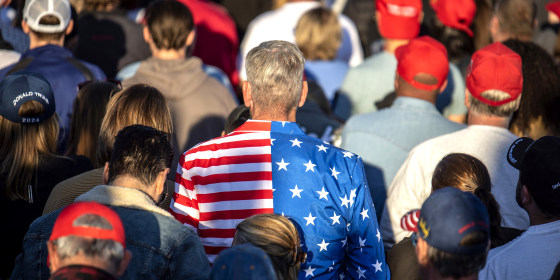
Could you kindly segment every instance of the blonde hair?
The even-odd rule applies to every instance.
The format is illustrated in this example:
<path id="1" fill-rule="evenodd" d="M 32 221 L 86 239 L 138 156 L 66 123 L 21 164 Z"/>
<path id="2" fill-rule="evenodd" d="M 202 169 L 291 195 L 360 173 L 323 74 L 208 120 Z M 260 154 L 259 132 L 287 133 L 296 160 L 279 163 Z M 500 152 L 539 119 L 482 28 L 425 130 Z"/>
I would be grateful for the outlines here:
<path id="1" fill-rule="evenodd" d="M 55 112 L 52 116 L 40 123 L 24 124 L 13 122 L 0 116 L 0 158 L 2 158 L 1 173 L 7 173 L 6 188 L 6 195 L 12 200 L 21 199 L 30 202 L 28 188 L 39 164 L 47 158 L 53 156 L 56 150 L 59 131 L 58 117 Z M 18 114 L 20 116 L 34 116 L 41 115 L 44 110 L 43 105 L 35 100 L 24 102 L 20 108 Z"/>
<path id="2" fill-rule="evenodd" d="M 261 248 L 268 254 L 271 259 L 276 272 L 278 280 L 296 280 L 302 262 L 305 262 L 306 254 L 301 250 L 300 243 L 300 239 L 297 230 L 290 220 L 282 216 L 274 214 L 259 214 L 248 218 L 237 225 L 233 245 L 249 243 Z"/>
<path id="3" fill-rule="evenodd" d="M 505 104 L 497 106 L 492 106 L 487 104 L 476 98 L 467 90 L 470 106 L 470 110 L 475 112 L 479 114 L 492 116 L 505 117 L 510 117 L 517 109 L 519 105 L 521 99 L 521 95 L 515 100 L 509 102 Z M 488 90 L 481 93 L 481 97 L 488 100 L 495 101 L 499 101 L 504 100 L 511 97 L 508 93 L 498 90 Z"/>
<path id="4" fill-rule="evenodd" d="M 152 127 L 168 134 L 170 139 L 172 139 L 172 120 L 169 108 L 164 97 L 158 89 L 145 84 L 135 84 L 120 91 L 112 97 L 107 105 L 107 110 L 102 122 L 100 130 L 95 165 L 101 166 L 110 159 L 116 135 L 123 128 L 131 125 L 138 124 Z"/>
<path id="5" fill-rule="evenodd" d="M 306 59 L 311 60 L 333 60 L 336 56 L 338 50 L 342 41 L 342 29 L 337 17 L 330 9 L 320 7 L 311 10 L 302 15 L 297 24 L 295 31 L 295 37 L 296 43 Z"/>

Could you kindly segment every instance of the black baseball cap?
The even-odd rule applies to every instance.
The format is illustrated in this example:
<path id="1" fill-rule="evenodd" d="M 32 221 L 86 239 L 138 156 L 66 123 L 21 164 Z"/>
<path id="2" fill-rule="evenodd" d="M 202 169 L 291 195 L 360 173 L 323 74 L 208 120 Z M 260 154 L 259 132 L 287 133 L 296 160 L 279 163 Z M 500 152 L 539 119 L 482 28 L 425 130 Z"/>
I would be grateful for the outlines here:
<path id="1" fill-rule="evenodd" d="M 43 75 L 34 72 L 26 71 L 18 71 L 3 78 L 0 82 L 0 115 L 5 118 L 13 122 L 20 123 L 39 123 L 51 117 L 55 111 L 55 98 L 50 84 Z M 28 116 L 22 117 L 18 113 L 21 107 L 26 101 L 34 100 L 42 104 L 44 108 L 43 113 L 35 116 Z"/>
<path id="2" fill-rule="evenodd" d="M 512 166 L 520 171 L 519 176 L 520 182 L 527 187 L 533 198 L 541 210 L 551 214 L 560 215 L 560 137 L 550 136 L 545 136 L 535 140 L 525 137 L 517 139 L 510 147 L 507 154 L 507 160 Z"/>

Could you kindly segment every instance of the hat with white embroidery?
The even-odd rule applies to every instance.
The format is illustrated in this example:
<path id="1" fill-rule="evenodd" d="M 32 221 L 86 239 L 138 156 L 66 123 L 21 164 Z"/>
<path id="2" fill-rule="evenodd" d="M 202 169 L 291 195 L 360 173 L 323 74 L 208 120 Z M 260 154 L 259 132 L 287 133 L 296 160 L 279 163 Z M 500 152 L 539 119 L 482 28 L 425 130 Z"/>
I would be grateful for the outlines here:
<path id="1" fill-rule="evenodd" d="M 535 140 L 525 137 L 517 139 L 510 147 L 508 151 L 507 158 L 508 162 L 514 167 L 519 170 L 519 179 L 521 184 L 525 185 L 540 209 L 541 210 L 554 215 L 560 215 L 560 137 L 548 136 L 544 136 L 535 141 Z"/>

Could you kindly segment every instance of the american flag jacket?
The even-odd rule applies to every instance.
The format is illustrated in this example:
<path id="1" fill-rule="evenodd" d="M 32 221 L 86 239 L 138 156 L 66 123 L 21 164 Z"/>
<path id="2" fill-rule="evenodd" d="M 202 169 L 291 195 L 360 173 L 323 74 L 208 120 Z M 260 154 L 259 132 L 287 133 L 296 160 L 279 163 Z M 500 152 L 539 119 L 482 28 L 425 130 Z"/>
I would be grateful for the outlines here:
<path id="1" fill-rule="evenodd" d="M 199 144 L 182 155 L 177 170 L 175 189 L 170 211 L 183 224 L 193 227 L 200 237 L 211 263 L 220 251 L 231 246 L 236 225 L 245 218 L 256 214 L 273 212 L 291 218 L 299 232 L 303 249 L 307 254 L 307 261 L 302 264 L 299 279 L 389 279 L 390 275 L 385 260 L 383 246 L 370 193 L 367 187 L 361 158 L 351 153 L 335 147 L 307 135 L 295 123 L 250 120 L 228 135 Z"/>

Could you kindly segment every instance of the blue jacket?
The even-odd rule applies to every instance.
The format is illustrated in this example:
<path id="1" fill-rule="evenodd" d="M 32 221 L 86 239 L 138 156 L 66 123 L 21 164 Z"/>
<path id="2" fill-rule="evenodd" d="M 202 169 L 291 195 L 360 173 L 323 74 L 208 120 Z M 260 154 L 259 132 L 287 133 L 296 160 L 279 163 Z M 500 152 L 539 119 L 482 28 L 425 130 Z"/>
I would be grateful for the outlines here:
<path id="1" fill-rule="evenodd" d="M 73 106 L 73 102 L 78 92 L 77 85 L 87 79 L 80 71 L 67 60 L 68 57 L 72 57 L 72 53 L 68 50 L 62 47 L 55 45 L 47 45 L 37 48 L 31 49 L 23 53 L 20 60 L 22 60 L 28 57 L 33 57 L 33 61 L 24 69 L 42 74 L 49 81 L 54 93 L 57 113 L 60 118 L 60 124 L 63 135 L 62 140 L 67 138 Z M 92 64 L 80 61 L 83 65 L 87 67 L 93 75 L 95 79 L 104 79 L 105 75 L 100 68 Z M 15 64 L 0 69 L 0 78 L 3 78 L 6 74 Z"/>
<path id="2" fill-rule="evenodd" d="M 117 212 L 121 219 L 125 230 L 126 238 L 126 249 L 131 251 L 132 258 L 125 273 L 120 279 L 207 279 L 210 271 L 209 264 L 203 248 L 199 239 L 194 231 L 178 222 L 166 211 L 156 206 L 151 198 L 141 191 L 130 188 L 102 185 L 95 188 L 77 198 L 76 201 L 95 201 L 109 206 Z M 23 241 L 23 252 L 17 257 L 15 268 L 10 279 L 49 279 L 50 274 L 47 265 L 47 249 L 46 245 L 56 218 L 62 209 L 61 209 L 36 219 L 32 224 Z"/>

